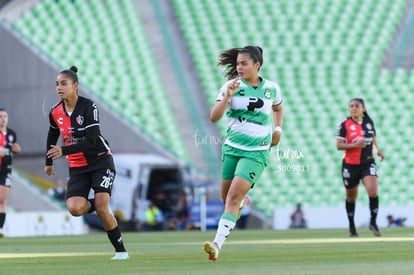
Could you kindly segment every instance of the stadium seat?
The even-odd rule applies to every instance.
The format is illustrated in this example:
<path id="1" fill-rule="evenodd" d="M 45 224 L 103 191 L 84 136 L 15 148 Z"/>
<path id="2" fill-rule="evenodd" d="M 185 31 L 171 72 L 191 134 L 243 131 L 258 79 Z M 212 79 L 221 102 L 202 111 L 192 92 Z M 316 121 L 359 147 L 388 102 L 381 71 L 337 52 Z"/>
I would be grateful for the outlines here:
<path id="1" fill-rule="evenodd" d="M 411 154 L 396 154 L 395 146 L 402 143 L 403 151 L 413 151 L 410 140 L 414 131 L 409 128 L 414 90 L 414 73 L 403 70 L 390 71 L 381 69 L 383 56 L 390 44 L 406 5 L 406 0 L 306 0 L 282 0 L 208 1 L 171 0 L 173 7 L 210 106 L 214 104 L 217 93 L 225 79 L 215 65 L 220 50 L 250 44 L 263 46 L 265 60 L 261 75 L 280 84 L 283 93 L 285 117 L 283 138 L 279 146 L 280 150 L 300 150 L 304 158 L 279 161 L 272 150 L 270 163 L 251 195 L 263 212 L 271 216 L 272 208 L 294 203 L 299 199 L 308 205 L 320 205 L 335 206 L 343 203 L 342 194 L 337 192 L 340 182 L 339 167 L 343 152 L 338 152 L 335 147 L 335 137 L 337 124 L 347 116 L 349 100 L 354 97 L 364 97 L 369 113 L 375 120 L 378 133 L 378 142 L 390 163 L 413 162 Z M 132 124 L 182 157 L 187 154 L 167 101 L 161 96 L 154 100 L 145 92 L 150 90 L 147 83 L 161 83 L 137 12 L 134 1 L 65 1 L 43 0 L 14 23 L 14 28 L 49 57 L 51 61 L 65 68 L 70 64 L 79 64 L 83 82 L 98 96 Z M 409 200 L 404 196 L 399 196 L 398 192 L 410 184 L 410 167 L 380 163 L 381 177 L 387 182 L 394 178 L 400 179 L 395 188 L 382 187 L 388 192 L 381 200 L 382 204 L 406 204 Z M 312 171 L 305 173 L 275 173 L 279 165 L 309 165 Z M 223 120 L 216 124 L 224 137 L 226 128 Z M 59 36 L 63 28 L 76 36 Z M 401 110 L 390 117 L 383 110 Z M 84 42 L 88 39 L 95 41 L 92 48 Z M 155 87 L 161 94 L 165 92 L 162 86 Z M 175 136 L 165 139 L 166 131 Z"/>
<path id="2" fill-rule="evenodd" d="M 378 71 L 384 51 L 388 46 L 405 6 L 405 1 L 401 0 L 396 1 L 376 0 L 358 1 L 354 0 L 262 1 L 246 0 L 241 4 L 223 0 L 213 1 L 204 0 L 198 1 L 172 0 L 178 17 L 208 98 L 210 105 L 214 104 L 215 95 L 211 93 L 212 88 L 221 86 L 223 79 L 216 76 L 215 60 L 210 61 L 204 57 L 217 57 L 219 51 L 231 47 L 243 46 L 247 43 L 260 44 L 264 49 L 264 65 L 260 73 L 267 78 L 277 80 L 282 88 L 285 105 L 284 133 L 280 147 L 285 150 L 289 146 L 296 147 L 304 152 L 305 158 L 301 161 L 312 166 L 311 176 L 299 179 L 288 173 L 275 176 L 270 173 L 263 173 L 262 178 L 255 188 L 260 190 L 257 197 L 252 191 L 253 199 L 259 203 L 259 207 L 267 214 L 271 213 L 270 205 L 260 203 L 263 197 L 270 194 L 266 201 L 273 201 L 275 206 L 286 205 L 296 198 L 286 188 L 290 188 L 301 194 L 308 205 L 320 205 L 321 201 L 328 205 L 339 205 L 343 203 L 343 194 L 338 195 L 339 167 L 343 152 L 338 152 L 335 147 L 336 125 L 349 114 L 347 105 L 352 97 L 363 96 L 366 100 L 370 114 L 374 115 L 381 141 L 386 151 L 391 150 L 392 137 L 398 133 L 387 131 L 389 125 L 399 124 L 401 117 L 391 118 L 386 122 L 382 116 L 376 116 L 383 110 L 397 106 L 406 112 L 410 112 L 404 103 L 410 101 L 402 99 L 402 94 L 394 91 L 400 90 L 407 94 L 413 94 L 414 75 L 400 70 L 394 73 Z M 257 16 L 249 15 L 248 25 L 243 15 L 246 11 L 250 11 L 253 6 L 257 12 Z M 399 177 L 390 167 L 384 166 L 383 175 Z M 268 169 L 275 171 L 279 162 L 270 162 Z M 307 191 L 303 197 L 301 190 L 303 185 L 308 186 Z M 217 20 L 218 14 L 225 16 L 224 20 Z M 401 174 L 409 174 L 409 170 L 401 170 Z M 223 33 L 228 35 L 229 39 L 223 39 Z M 323 187 L 324 193 L 316 192 Z M 241 16 L 235 16 L 233 10 Z M 225 136 L 225 127 L 221 131 Z M 408 182 L 399 182 L 402 186 Z"/>
<path id="3" fill-rule="evenodd" d="M 74 64 L 80 69 L 81 82 L 128 121 L 134 126 L 142 130 L 167 149 L 173 149 L 175 154 L 188 159 L 186 150 L 176 128 L 176 123 L 171 122 L 172 114 L 165 96 L 160 96 L 155 99 L 149 93 L 153 90 L 148 87 L 149 83 L 155 84 L 160 83 L 157 70 L 154 66 L 153 58 L 138 15 L 134 1 L 66 1 L 42 0 L 14 23 L 14 28 L 26 37 L 62 69 Z M 156 89 L 160 95 L 166 92 L 160 84 Z M 160 129 L 166 129 L 170 129 L 169 133 L 164 133 Z M 162 106 L 162 111 L 158 111 L 158 105 Z M 174 133 L 174 137 L 170 138 L 170 133 Z M 63 29 L 66 35 L 61 35 Z"/>

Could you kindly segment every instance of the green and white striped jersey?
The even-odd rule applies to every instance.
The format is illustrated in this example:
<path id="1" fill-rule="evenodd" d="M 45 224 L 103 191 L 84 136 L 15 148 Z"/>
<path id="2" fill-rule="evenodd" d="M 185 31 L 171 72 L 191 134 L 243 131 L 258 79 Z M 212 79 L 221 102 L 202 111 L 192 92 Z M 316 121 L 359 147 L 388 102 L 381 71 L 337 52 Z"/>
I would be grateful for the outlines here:
<path id="1" fill-rule="evenodd" d="M 232 147 L 247 151 L 269 150 L 270 146 L 273 129 L 272 105 L 278 105 L 282 103 L 281 92 L 280 87 L 274 82 L 261 78 L 261 84 L 256 88 L 254 88 L 242 78 L 238 91 L 234 94 L 229 103 L 227 111 L 227 136 L 224 143 Z M 223 84 L 216 99 L 218 101 L 223 100 L 227 87 L 232 80 Z"/>

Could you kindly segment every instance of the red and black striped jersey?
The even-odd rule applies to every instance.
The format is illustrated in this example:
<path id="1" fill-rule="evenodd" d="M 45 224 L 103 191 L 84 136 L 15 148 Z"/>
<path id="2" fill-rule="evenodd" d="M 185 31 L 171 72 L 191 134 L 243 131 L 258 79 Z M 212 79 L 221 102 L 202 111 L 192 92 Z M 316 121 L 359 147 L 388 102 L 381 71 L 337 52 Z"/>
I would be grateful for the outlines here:
<path id="1" fill-rule="evenodd" d="M 16 133 L 11 129 L 7 128 L 6 132 L 0 131 L 0 150 L 4 150 L 8 153 L 3 157 L 0 157 L 0 171 L 2 167 L 6 167 L 12 164 L 12 148 L 11 148 L 14 143 L 16 143 L 17 139 Z"/>
<path id="2" fill-rule="evenodd" d="M 59 136 L 61 136 L 64 146 L 62 146 L 62 154 L 66 156 L 70 168 L 84 167 L 97 161 L 103 155 L 111 155 L 109 144 L 101 134 L 98 110 L 96 104 L 87 98 L 79 96 L 76 106 L 70 115 L 66 110 L 62 100 L 52 108 L 49 117 L 50 124 L 47 141 L 47 150 L 57 143 Z M 46 165 L 53 165 L 52 159 L 46 157 Z"/>
<path id="3" fill-rule="evenodd" d="M 353 120 L 350 116 L 339 125 L 337 132 L 337 138 L 342 139 L 348 144 L 354 143 L 361 138 L 365 139 L 366 145 L 364 148 L 357 148 L 345 150 L 344 157 L 345 163 L 357 165 L 363 163 L 370 162 L 374 161 L 373 154 L 373 141 L 375 137 L 376 132 L 374 126 L 373 121 L 364 117 L 362 122 L 358 122 Z"/>

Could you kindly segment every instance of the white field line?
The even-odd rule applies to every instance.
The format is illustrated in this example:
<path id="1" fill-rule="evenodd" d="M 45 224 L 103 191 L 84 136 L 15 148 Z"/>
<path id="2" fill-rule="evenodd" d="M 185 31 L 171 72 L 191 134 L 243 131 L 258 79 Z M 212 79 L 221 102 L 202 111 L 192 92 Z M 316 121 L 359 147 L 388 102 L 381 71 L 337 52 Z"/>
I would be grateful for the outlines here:
<path id="1" fill-rule="evenodd" d="M 347 243 L 380 242 L 399 242 L 414 241 L 414 237 L 373 237 L 365 238 L 367 237 L 362 238 L 360 237 L 356 238 L 352 238 L 348 237 L 349 238 L 323 238 L 301 239 L 280 239 L 258 240 L 234 241 L 230 241 L 227 243 L 236 244 L 306 244 L 329 243 Z"/>
<path id="2" fill-rule="evenodd" d="M 85 252 L 73 253 L 74 252 L 66 253 L 61 253 L 51 252 L 49 253 L 0 253 L 0 259 L 21 258 L 28 258 L 49 257 L 68 257 L 89 256 L 98 256 L 107 255 L 111 255 L 107 253 L 89 253 Z"/>
<path id="3" fill-rule="evenodd" d="M 261 244 L 265 245 L 268 244 L 311 244 L 338 243 L 353 243 L 376 242 L 414 242 L 414 237 L 373 237 L 365 238 L 358 237 L 360 238 L 323 238 L 301 239 L 278 239 L 256 240 L 233 241 L 229 240 L 225 245 L 234 245 L 257 244 Z M 90 256 L 94 256 L 111 255 L 107 253 L 83 252 L 75 253 L 77 252 L 63 253 L 52 252 L 48 253 L 0 253 L 0 259 L 21 258 L 51 257 L 67 257 Z M 200 244 L 197 242 L 186 242 L 182 243 L 166 243 L 163 245 L 193 245 Z"/>

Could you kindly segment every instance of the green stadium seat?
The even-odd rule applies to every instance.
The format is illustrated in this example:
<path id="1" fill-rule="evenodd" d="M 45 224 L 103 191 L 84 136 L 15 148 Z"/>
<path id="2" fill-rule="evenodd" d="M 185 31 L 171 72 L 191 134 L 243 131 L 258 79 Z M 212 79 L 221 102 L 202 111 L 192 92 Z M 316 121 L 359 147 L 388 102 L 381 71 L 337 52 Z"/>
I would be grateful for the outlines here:
<path id="1" fill-rule="evenodd" d="M 215 62 L 204 57 L 217 56 L 217 50 L 229 48 L 229 41 L 237 41 L 237 46 L 242 46 L 252 38 L 265 49 L 265 63 L 261 74 L 270 79 L 277 79 L 281 86 L 286 104 L 284 108 L 286 115 L 282 145 L 291 146 L 299 146 L 306 154 L 305 162 L 312 163 L 313 175 L 324 175 L 315 183 L 315 188 L 326 187 L 321 195 L 316 193 L 312 187 L 307 190 L 309 205 L 319 205 L 322 199 L 326 205 L 342 205 L 343 197 L 341 192 L 338 196 L 338 184 L 332 183 L 332 178 L 340 182 L 339 173 L 339 163 L 343 153 L 335 149 L 335 132 L 337 124 L 348 115 L 347 104 L 352 97 L 363 96 L 366 100 L 370 110 L 382 109 L 393 104 L 404 110 L 410 109 L 404 104 L 412 100 L 402 100 L 401 94 L 413 94 L 414 74 L 400 71 L 394 74 L 378 72 L 377 68 L 381 65 L 383 52 L 389 44 L 396 26 L 401 17 L 405 1 L 370 0 L 361 2 L 356 0 L 322 1 L 315 0 L 303 1 L 259 1 L 247 0 L 238 6 L 230 1 L 218 0 L 209 6 L 207 0 L 195 1 L 173 0 L 174 6 L 198 71 L 202 78 L 202 83 L 209 99 L 209 104 L 214 104 L 215 93 L 211 94 L 212 88 L 220 86 L 223 80 L 215 77 Z M 301 187 L 304 182 L 285 176 L 272 177 L 269 173 L 264 173 L 252 196 L 258 193 L 260 200 L 270 194 L 266 201 L 273 201 L 276 206 L 290 203 L 290 196 L 279 179 L 283 179 L 290 188 L 296 183 Z M 252 17 L 247 27 L 244 17 L 226 16 L 224 20 L 216 20 L 217 16 L 211 16 L 212 11 L 235 11 L 241 14 L 251 9 L 245 7 L 261 7 L 257 17 Z M 397 134 L 382 130 L 397 121 L 392 117 L 388 123 L 379 115 L 377 126 L 384 140 L 384 150 L 391 150 L 386 140 Z M 261 32 L 253 31 L 254 35 L 240 35 L 243 30 L 268 30 Z M 385 167 L 384 175 L 396 175 L 392 169 Z M 334 163 L 333 167 L 315 165 L 315 163 Z M 260 204 L 265 212 L 269 213 L 269 206 Z M 227 33 L 231 39 L 222 39 L 222 33 Z M 275 168 L 277 164 L 270 164 L 269 167 Z M 395 93 L 397 89 L 404 93 Z M 203 39 L 208 32 L 208 39 Z"/>
<path id="2" fill-rule="evenodd" d="M 166 98 L 161 96 L 154 101 L 149 93 L 153 91 L 148 87 L 149 83 L 160 83 L 157 70 L 152 59 L 152 53 L 147 43 L 134 1 L 130 0 L 122 1 L 66 1 L 42 0 L 32 10 L 27 12 L 14 24 L 14 28 L 30 40 L 32 44 L 40 49 L 54 62 L 65 69 L 73 64 L 77 65 L 81 73 L 81 81 L 124 118 L 156 140 L 161 142 L 165 148 L 175 148 L 173 152 L 188 161 L 188 157 L 181 138 L 176 134 L 174 141 L 169 138 L 170 133 L 161 133 L 159 125 L 177 125 L 171 121 L 173 116 L 168 102 L 158 103 Z M 144 106 L 157 106 L 162 105 L 163 109 L 160 113 L 154 108 L 144 108 Z M 155 88 L 159 94 L 165 93 L 164 88 L 160 86 Z M 172 128 L 170 132 L 178 133 L 177 129 Z M 146 113 L 138 114 L 138 108 Z M 62 36 L 62 29 L 67 35 Z"/>
<path id="3" fill-rule="evenodd" d="M 273 173 L 279 163 L 272 162 L 256 186 L 252 195 L 266 215 L 271 215 L 272 207 L 290 204 L 298 198 L 305 200 L 308 205 L 342 205 L 343 194 L 338 192 L 340 153 L 334 148 L 336 125 L 348 114 L 347 104 L 352 97 L 361 96 L 365 98 L 370 113 L 374 118 L 383 150 L 394 163 L 402 159 L 413 162 L 413 157 L 395 152 L 394 144 L 405 144 L 403 151 L 412 152 L 410 139 L 414 131 L 402 125 L 410 125 L 411 109 L 410 104 L 413 100 L 414 74 L 400 69 L 394 72 L 377 70 L 381 67 L 384 52 L 389 46 L 406 4 L 405 0 L 390 1 L 386 0 L 316 0 L 302 1 L 298 0 L 262 1 L 247 0 L 240 2 L 220 0 L 214 1 L 202 0 L 198 1 L 172 0 L 174 8 L 210 106 L 214 104 L 216 95 L 224 79 L 215 66 L 218 53 L 224 49 L 251 44 L 261 45 L 265 51 L 265 63 L 261 71 L 262 76 L 280 83 L 285 101 L 285 123 L 281 149 L 294 148 L 302 150 L 306 157 L 297 163 L 308 163 L 312 165 L 312 177 L 287 173 L 278 175 Z M 14 28 L 48 55 L 52 61 L 66 68 L 71 63 L 78 64 L 82 72 L 82 81 L 107 103 L 113 105 L 123 117 L 181 156 L 187 155 L 179 136 L 176 123 L 172 118 L 168 102 L 150 99 L 145 92 L 149 90 L 148 81 L 159 84 L 159 77 L 135 6 L 134 1 L 65 1 L 43 0 L 14 24 Z M 410 170 L 404 167 L 383 163 L 380 178 L 389 181 L 395 177 L 402 179 L 382 197 L 382 203 L 394 204 L 409 203 L 407 197 L 398 195 L 398 191 L 410 182 Z M 77 39 L 63 37 L 58 46 L 54 38 L 59 37 L 60 29 L 76 30 Z M 83 42 L 87 39 L 102 42 L 100 47 L 89 48 Z M 132 106 L 155 106 L 150 110 L 145 109 L 142 116 Z M 402 110 L 393 117 L 383 115 L 384 110 Z M 225 121 L 216 124 L 224 136 L 225 132 Z M 174 133 L 174 138 L 165 138 L 166 128 L 169 133 Z M 310 178 L 319 178 L 318 182 L 308 182 Z M 42 26 L 46 26 L 47 31 L 40 32 Z M 156 89 L 165 92 L 161 86 Z"/>

